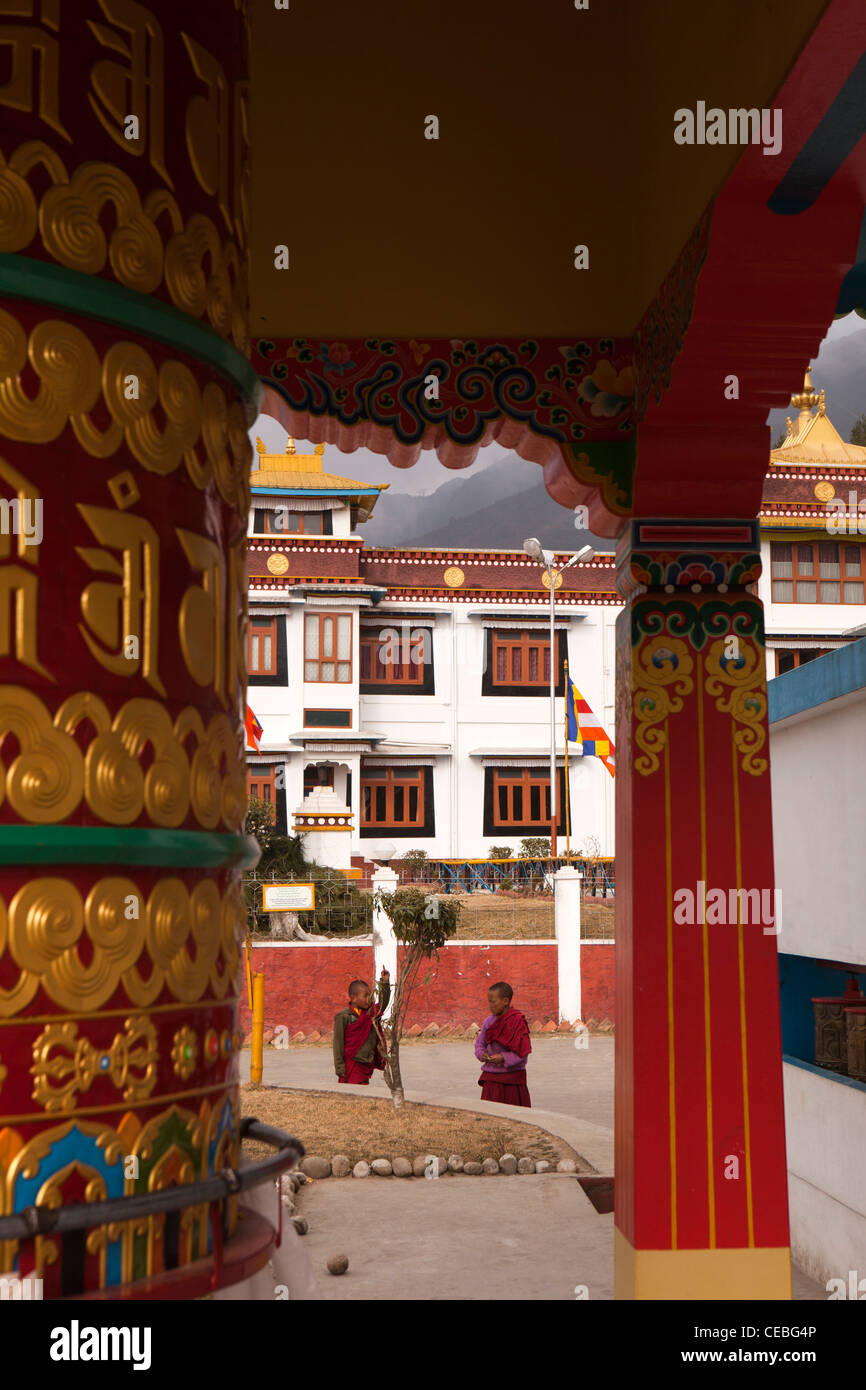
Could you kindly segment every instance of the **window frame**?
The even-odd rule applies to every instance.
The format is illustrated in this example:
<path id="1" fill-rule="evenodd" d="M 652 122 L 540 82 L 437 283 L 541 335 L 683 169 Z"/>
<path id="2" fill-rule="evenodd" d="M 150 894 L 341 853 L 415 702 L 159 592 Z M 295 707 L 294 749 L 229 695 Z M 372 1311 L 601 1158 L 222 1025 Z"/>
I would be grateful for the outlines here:
<path id="1" fill-rule="evenodd" d="M 511 785 L 512 791 L 519 783 L 523 792 L 522 811 L 531 806 L 531 791 L 533 786 L 539 787 L 542 812 L 547 804 L 550 784 L 550 766 L 538 765 L 526 767 L 488 767 L 484 769 L 484 819 L 483 832 L 485 836 L 506 835 L 527 835 L 550 831 L 551 818 L 535 820 L 525 816 L 523 820 L 502 820 L 499 809 L 499 793 L 503 786 Z M 557 766 L 557 834 L 565 835 L 565 775 L 563 766 Z M 509 807 L 513 812 L 513 799 Z"/>
<path id="2" fill-rule="evenodd" d="M 273 677 L 275 683 L 277 678 L 279 666 L 278 637 L 278 619 L 276 615 L 270 618 L 261 617 L 257 615 L 251 615 L 248 622 L 247 645 L 247 665 L 248 675 L 259 677 L 266 676 Z M 253 638 L 271 636 L 271 665 L 266 668 L 253 666 Z"/>
<path id="3" fill-rule="evenodd" d="M 841 537 L 834 539 L 770 541 L 770 587 L 771 599 L 774 604 L 827 604 L 833 606 L 854 606 L 866 602 L 866 545 Z M 839 552 L 839 575 L 833 578 L 821 577 L 820 572 L 821 561 L 819 548 L 823 545 L 836 545 Z M 858 551 L 859 573 L 847 572 L 848 558 L 846 553 L 849 547 Z M 835 584 L 839 587 L 839 599 L 822 600 L 822 585 Z M 860 584 L 862 593 L 859 599 L 845 599 L 845 584 Z M 814 584 L 816 595 L 814 599 L 798 596 L 799 584 Z M 776 584 L 787 583 L 792 586 L 792 598 L 778 598 L 776 592 Z M 791 564 L 791 576 L 778 576 L 773 573 L 775 563 Z M 779 560 L 777 552 L 783 545 L 791 549 L 791 560 Z M 799 552 L 807 547 L 811 552 L 811 560 L 807 561 Z M 800 563 L 811 564 L 811 571 L 800 572 Z"/>
<path id="4" fill-rule="evenodd" d="M 359 694 L 393 694 L 422 695 L 435 693 L 433 658 L 433 629 L 429 626 L 411 624 L 411 631 L 423 636 L 424 660 L 419 663 L 409 663 L 410 670 L 417 672 L 417 678 L 397 680 L 386 674 L 398 668 L 379 666 L 385 677 L 381 677 L 375 666 L 375 647 L 382 644 L 381 634 L 390 628 L 399 630 L 399 622 L 388 623 L 384 621 L 379 627 L 364 624 L 360 626 L 359 647 Z M 366 651 L 370 653 L 369 676 L 364 676 L 364 660 Z M 401 662 L 400 671 L 404 670 Z"/>
<path id="5" fill-rule="evenodd" d="M 495 674 L 496 635 L 501 632 L 506 640 L 502 644 L 511 649 L 518 644 L 515 640 L 524 636 L 537 637 L 537 643 L 543 650 L 550 642 L 549 629 L 529 625 L 524 629 L 487 627 L 484 631 L 485 659 L 481 692 L 483 696 L 512 697 L 549 697 L 550 687 L 549 677 L 531 683 L 497 680 Z M 568 656 L 567 629 L 557 628 L 555 632 L 556 662 L 556 674 L 555 693 L 557 697 L 565 697 L 565 662 Z M 527 651 L 531 644 L 528 640 L 524 645 Z M 544 663 L 542 654 L 541 667 L 543 672 Z"/>
<path id="6" fill-rule="evenodd" d="M 354 680 L 354 616 L 353 612 L 327 611 L 318 610 L 304 614 L 303 648 L 303 684 L 330 684 L 351 685 Z M 338 658 L 337 653 L 339 646 L 339 627 L 335 628 L 335 638 L 333 646 L 333 655 L 329 657 L 308 657 L 307 652 L 307 624 L 314 621 L 318 623 L 318 652 L 322 652 L 324 625 L 327 621 L 345 619 L 349 622 L 349 658 Z M 321 669 L 324 664 L 334 665 L 335 673 L 333 680 L 322 679 Z M 342 680 L 337 678 L 336 672 L 338 667 L 345 664 L 349 665 L 349 675 Z M 307 666 L 313 662 L 317 663 L 318 675 L 314 677 L 307 676 Z"/>
<path id="7" fill-rule="evenodd" d="M 366 767 L 362 764 L 360 777 L 359 818 L 359 836 L 363 838 L 375 838 L 383 836 L 402 838 L 432 837 L 435 833 L 435 822 L 432 767 L 419 765 Z M 368 799 L 371 809 L 374 801 L 373 787 L 384 784 L 386 809 L 384 819 L 368 820 Z M 417 811 L 414 821 L 408 817 L 409 793 L 412 789 L 417 791 Z M 396 793 L 402 789 L 405 813 L 398 821 L 395 809 Z"/>

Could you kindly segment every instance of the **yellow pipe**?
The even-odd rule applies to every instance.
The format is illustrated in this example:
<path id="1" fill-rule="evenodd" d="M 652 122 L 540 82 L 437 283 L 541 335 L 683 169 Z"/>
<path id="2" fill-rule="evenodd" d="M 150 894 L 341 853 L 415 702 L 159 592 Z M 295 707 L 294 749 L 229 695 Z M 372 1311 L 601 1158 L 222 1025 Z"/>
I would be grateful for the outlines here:
<path id="1" fill-rule="evenodd" d="M 256 971 L 253 975 L 253 1002 L 251 1052 L 251 1069 L 250 1078 L 252 1083 L 262 1083 L 263 1063 L 264 1000 L 264 974 Z"/>

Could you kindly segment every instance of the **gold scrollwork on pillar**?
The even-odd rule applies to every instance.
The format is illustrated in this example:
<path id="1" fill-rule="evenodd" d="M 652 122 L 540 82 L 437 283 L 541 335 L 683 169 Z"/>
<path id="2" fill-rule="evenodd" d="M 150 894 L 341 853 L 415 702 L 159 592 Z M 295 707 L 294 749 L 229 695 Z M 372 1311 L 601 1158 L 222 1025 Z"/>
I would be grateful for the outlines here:
<path id="1" fill-rule="evenodd" d="M 121 284 L 142 293 L 153 293 L 163 284 L 174 306 L 200 319 L 205 314 L 214 330 L 245 353 L 247 348 L 247 293 L 245 267 L 234 240 L 223 240 L 213 220 L 201 213 L 193 214 L 185 223 L 174 196 L 164 187 L 149 193 L 143 203 L 134 182 L 117 166 L 99 161 L 87 161 L 70 176 L 61 157 L 42 141 L 29 141 L 14 151 L 7 162 L 0 151 L 0 251 L 13 253 L 25 251 L 39 232 L 47 254 L 66 268 L 88 274 L 102 274 L 107 262 L 111 275 Z M 39 199 L 27 179 L 36 168 L 52 182 Z M 99 219 L 110 203 L 117 224 L 107 237 Z M 167 217 L 172 232 L 164 246 L 161 218 Z"/>
<path id="2" fill-rule="evenodd" d="M 14 1017 L 31 1002 L 40 986 L 57 1005 L 71 1011 L 94 1010 L 103 1007 L 122 983 L 134 1008 L 149 1008 L 165 986 L 180 1003 L 195 1003 L 210 989 L 216 999 L 224 1000 L 237 981 L 240 962 L 239 938 L 246 920 L 240 887 L 235 884 L 221 897 L 214 879 L 202 879 L 190 892 L 180 878 L 162 878 L 147 896 L 132 879 L 118 876 L 98 880 L 84 900 L 75 884 L 58 876 L 33 879 L 15 893 L 8 905 L 0 895 L 0 957 L 6 950 L 21 972 L 15 987 L 0 990 L 0 1017 Z M 86 938 L 92 959 L 83 964 L 78 948 Z M 141 905 L 138 915 L 128 918 L 125 910 L 131 899 Z"/>
<path id="3" fill-rule="evenodd" d="M 86 1093 L 99 1076 L 108 1080 L 122 1093 L 124 1101 L 135 1102 L 148 1098 L 156 1083 L 158 1054 L 156 1029 L 147 1017 L 138 1016 L 125 1019 L 123 1033 L 117 1033 L 108 1048 L 98 1048 L 87 1039 L 78 1037 L 79 1025 L 74 1022 L 50 1023 L 33 1042 L 33 1064 L 29 1070 L 34 1078 L 33 1099 L 47 1111 L 72 1111 L 79 1093 Z"/>
<path id="4" fill-rule="evenodd" d="M 222 388 L 212 380 L 200 391 L 192 371 L 182 362 L 169 360 L 157 368 L 145 347 L 125 340 L 112 345 L 102 361 L 86 334 L 79 327 L 57 320 L 42 321 L 28 335 L 13 314 L 0 308 L 0 432 L 21 443 L 46 443 L 57 439 L 69 422 L 81 447 L 100 460 L 112 456 L 124 443 L 144 469 L 165 477 L 184 464 L 196 487 L 204 490 L 212 476 L 224 501 L 246 516 L 249 504 L 249 446 L 243 409 L 239 401 L 228 401 Z M 29 361 L 40 382 L 35 397 L 22 386 L 21 375 Z M 93 423 L 90 414 L 102 398 L 112 422 L 103 429 Z M 128 393 L 129 378 L 137 380 L 136 394 Z M 6 466 L 10 485 L 22 485 Z M 0 218 L 0 251 L 4 229 Z"/>
<path id="5" fill-rule="evenodd" d="M 694 663 L 685 642 L 669 637 L 654 637 L 634 651 L 631 670 L 633 690 L 632 701 L 635 723 L 635 741 L 644 752 L 633 760 L 635 769 L 644 776 L 654 773 L 659 767 L 659 754 L 665 747 L 667 736 L 666 728 L 660 726 L 669 716 L 682 710 L 684 698 L 693 692 L 692 674 Z"/>
<path id="6" fill-rule="evenodd" d="M 144 699 L 127 700 L 112 720 L 103 701 L 87 691 L 69 697 L 52 716 L 37 695 L 18 686 L 0 686 L 0 805 L 5 797 L 22 820 L 40 824 L 64 821 L 84 800 L 91 811 L 109 824 L 129 825 L 145 811 L 157 826 L 176 829 L 186 817 L 190 806 L 201 827 L 211 830 L 221 825 L 235 834 L 241 829 L 246 798 L 240 747 L 241 734 L 225 714 L 214 715 L 206 727 L 195 707 L 186 707 L 172 724 L 162 704 Z M 20 750 L 7 768 L 2 761 L 3 736 L 14 733 Z M 98 731 L 83 752 L 74 734 L 85 721 Z M 146 772 L 139 761 L 146 750 L 152 755 Z M 187 747 L 194 740 L 196 750 L 190 755 Z"/>
<path id="7" fill-rule="evenodd" d="M 734 743 L 742 756 L 741 769 L 752 776 L 760 776 L 768 770 L 768 760 L 758 756 L 766 741 L 767 696 L 764 653 L 759 646 L 746 638 L 741 636 L 735 638 L 719 639 L 711 644 L 706 659 L 706 692 L 715 698 L 718 712 L 729 714 L 738 727 L 734 733 Z M 737 656 L 727 656 L 727 648 L 735 640 Z"/>

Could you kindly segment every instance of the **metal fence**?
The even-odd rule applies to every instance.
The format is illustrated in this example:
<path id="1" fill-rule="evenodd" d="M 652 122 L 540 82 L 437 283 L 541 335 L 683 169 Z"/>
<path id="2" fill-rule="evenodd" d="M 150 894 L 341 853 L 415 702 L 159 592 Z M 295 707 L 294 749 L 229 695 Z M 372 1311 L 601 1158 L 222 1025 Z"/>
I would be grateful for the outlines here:
<path id="1" fill-rule="evenodd" d="M 315 909 L 301 911 L 297 914 L 300 925 L 308 932 L 335 939 L 348 939 L 355 936 L 368 935 L 372 930 L 373 905 L 370 882 L 347 878 L 338 872 L 321 878 L 310 875 L 279 874 L 274 873 L 264 878 L 254 873 L 244 876 L 244 889 L 250 930 L 256 936 L 265 937 L 271 934 L 270 914 L 262 908 L 263 887 L 272 883 L 313 882 L 315 887 Z"/>
<path id="2" fill-rule="evenodd" d="M 393 861 L 391 866 L 396 872 L 401 883 L 415 883 L 428 884 L 447 894 L 451 893 L 494 892 L 505 888 L 549 894 L 553 892 L 553 875 L 558 869 L 569 865 L 577 869 L 583 876 L 582 892 L 584 896 L 611 898 L 615 897 L 615 862 L 613 857 L 584 858 L 563 856 L 558 858 L 472 859 L 420 859 L 405 863 L 400 860 Z"/>

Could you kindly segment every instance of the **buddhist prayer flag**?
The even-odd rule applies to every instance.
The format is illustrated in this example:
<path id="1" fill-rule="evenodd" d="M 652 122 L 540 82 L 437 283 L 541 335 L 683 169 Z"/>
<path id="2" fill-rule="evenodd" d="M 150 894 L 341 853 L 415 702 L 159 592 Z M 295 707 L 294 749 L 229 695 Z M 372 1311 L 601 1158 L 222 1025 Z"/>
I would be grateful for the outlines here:
<path id="1" fill-rule="evenodd" d="M 583 756 L 594 756 L 599 757 L 612 777 L 615 775 L 615 747 L 604 731 L 590 707 L 572 681 L 568 678 L 566 689 L 567 741 L 583 743 Z"/>
<path id="2" fill-rule="evenodd" d="M 259 752 L 259 742 L 263 734 L 263 729 L 251 708 L 247 705 L 245 724 L 245 729 L 247 746 L 254 748 L 256 752 Z"/>

